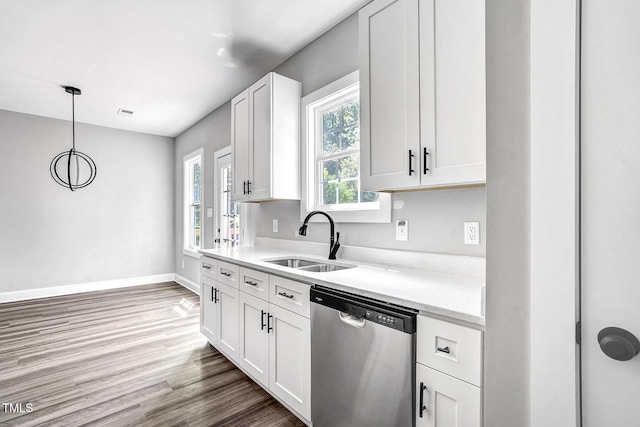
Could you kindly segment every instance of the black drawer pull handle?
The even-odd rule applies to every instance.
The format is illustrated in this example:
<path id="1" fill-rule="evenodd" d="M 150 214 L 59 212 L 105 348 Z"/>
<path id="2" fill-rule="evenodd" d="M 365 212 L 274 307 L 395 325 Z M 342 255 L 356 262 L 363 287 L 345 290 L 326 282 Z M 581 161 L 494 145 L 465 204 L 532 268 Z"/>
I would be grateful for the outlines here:
<path id="1" fill-rule="evenodd" d="M 269 333 L 274 328 L 271 325 L 271 320 L 273 317 L 273 315 L 269 314 L 267 316 L 267 332 Z"/>
<path id="2" fill-rule="evenodd" d="M 426 147 L 424 148 L 423 149 L 423 174 L 427 174 L 429 172 L 429 168 L 427 166 L 427 157 L 429 154 L 429 153 Z"/>
<path id="3" fill-rule="evenodd" d="M 202 268 L 209 270 L 211 269 L 211 266 L 204 264 L 203 263 Z"/>
<path id="4" fill-rule="evenodd" d="M 227 277 L 231 277 L 232 275 L 231 273 L 227 272 L 221 271 L 220 274 Z"/>
<path id="5" fill-rule="evenodd" d="M 295 296 L 291 294 L 291 295 L 284 292 L 278 292 L 278 295 L 291 299 L 295 298 L 293 297 Z"/>
<path id="6" fill-rule="evenodd" d="M 419 414 L 420 418 L 423 418 L 423 412 L 427 410 L 426 404 L 425 406 L 424 403 L 424 391 L 428 389 L 427 388 L 424 384 L 422 381 L 420 384 L 420 409 Z"/>
<path id="7" fill-rule="evenodd" d="M 440 352 L 449 354 L 450 352 L 450 350 L 448 346 L 447 347 L 441 348 L 442 347 L 437 347 L 437 351 Z"/>
<path id="8" fill-rule="evenodd" d="M 258 283 L 256 282 L 254 282 L 247 280 L 246 279 L 245 284 L 247 284 L 253 286 L 258 286 Z"/>

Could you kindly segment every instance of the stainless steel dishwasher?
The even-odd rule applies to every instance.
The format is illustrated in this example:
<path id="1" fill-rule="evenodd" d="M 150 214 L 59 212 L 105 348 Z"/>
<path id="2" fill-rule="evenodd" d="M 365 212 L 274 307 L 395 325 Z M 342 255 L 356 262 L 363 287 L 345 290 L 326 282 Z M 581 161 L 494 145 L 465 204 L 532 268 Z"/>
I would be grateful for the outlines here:
<path id="1" fill-rule="evenodd" d="M 312 420 L 314 427 L 364 426 L 397 427 L 414 425 L 415 379 L 415 347 L 416 311 L 380 301 L 314 285 L 311 290 L 311 394 Z"/>

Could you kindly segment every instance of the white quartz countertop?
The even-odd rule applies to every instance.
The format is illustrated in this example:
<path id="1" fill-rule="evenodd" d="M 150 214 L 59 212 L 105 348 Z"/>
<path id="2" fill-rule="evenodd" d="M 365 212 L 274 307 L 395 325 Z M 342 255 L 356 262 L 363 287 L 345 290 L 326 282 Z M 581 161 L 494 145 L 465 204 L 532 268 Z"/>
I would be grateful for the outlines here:
<path id="1" fill-rule="evenodd" d="M 482 310 L 484 286 L 484 278 L 442 273 L 419 269 L 376 264 L 340 259 L 333 261 L 310 255 L 265 247 L 240 247 L 232 249 L 215 249 L 199 250 L 203 255 L 299 281 L 326 286 L 408 307 L 419 310 L 423 314 L 435 314 L 483 326 L 485 321 Z M 277 265 L 264 261 L 279 258 L 294 258 L 309 259 L 330 264 L 349 264 L 357 267 L 329 272 L 310 272 Z"/>

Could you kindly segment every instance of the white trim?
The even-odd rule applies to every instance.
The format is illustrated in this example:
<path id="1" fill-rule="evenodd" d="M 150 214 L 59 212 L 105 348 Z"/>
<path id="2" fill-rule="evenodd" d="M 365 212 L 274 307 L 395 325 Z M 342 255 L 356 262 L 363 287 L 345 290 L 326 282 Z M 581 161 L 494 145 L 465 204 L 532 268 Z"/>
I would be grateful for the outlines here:
<path id="1" fill-rule="evenodd" d="M 531 3 L 531 89 L 531 262 L 530 362 L 531 372 L 531 426 L 552 425 L 579 426 L 579 368 L 578 347 L 575 343 L 575 323 L 578 319 L 579 241 L 579 66 L 579 20 L 580 0 L 539 0 Z"/>
<path id="2" fill-rule="evenodd" d="M 199 284 L 195 283 L 184 277 L 177 274 L 174 274 L 174 281 L 182 286 L 187 289 L 198 295 L 200 295 L 200 288 Z"/>
<path id="3" fill-rule="evenodd" d="M 204 155 L 204 148 L 202 147 L 184 156 L 182 165 L 183 171 L 183 195 L 182 199 L 183 211 L 183 241 L 182 245 L 184 254 L 189 256 L 198 257 L 200 256 L 193 255 L 185 251 L 190 251 L 196 254 L 198 249 L 202 249 L 205 233 L 205 227 L 206 209 L 205 198 Z M 185 168 L 186 164 L 198 158 L 200 159 L 200 187 L 201 191 L 200 198 L 201 215 L 200 240 L 200 247 L 195 249 L 190 246 L 190 226 L 188 222 L 189 214 L 189 204 L 187 199 L 190 193 L 190 172 L 189 168 Z"/>
<path id="4" fill-rule="evenodd" d="M 46 287 L 26 290 L 6 292 L 0 293 L 0 303 L 26 300 L 73 294 L 95 291 L 137 286 L 174 281 L 175 273 L 167 273 L 163 274 L 122 279 L 74 284 L 70 285 Z"/>
<path id="5" fill-rule="evenodd" d="M 183 251 L 183 255 L 184 255 L 198 259 L 200 258 L 200 253 L 192 249 L 186 248 L 184 248 Z M 201 237 L 202 239 L 202 236 Z"/>
<path id="6" fill-rule="evenodd" d="M 301 159 L 301 180 L 303 184 L 301 188 L 300 217 L 301 222 L 310 211 L 317 209 L 322 209 L 330 212 L 334 222 L 369 223 L 391 223 L 391 194 L 385 193 L 379 193 L 379 201 L 365 206 L 343 206 L 333 207 L 324 205 L 318 207 L 315 199 L 315 191 L 316 179 L 308 179 L 312 169 L 315 177 L 316 152 L 309 148 L 309 136 L 313 138 L 314 128 L 307 123 L 311 112 L 317 110 L 316 103 L 325 102 L 332 103 L 328 108 L 333 107 L 337 99 L 344 97 L 346 93 L 359 87 L 359 71 L 357 70 L 323 87 L 301 99 Z M 319 218 L 312 218 L 310 222 L 317 222 Z"/>

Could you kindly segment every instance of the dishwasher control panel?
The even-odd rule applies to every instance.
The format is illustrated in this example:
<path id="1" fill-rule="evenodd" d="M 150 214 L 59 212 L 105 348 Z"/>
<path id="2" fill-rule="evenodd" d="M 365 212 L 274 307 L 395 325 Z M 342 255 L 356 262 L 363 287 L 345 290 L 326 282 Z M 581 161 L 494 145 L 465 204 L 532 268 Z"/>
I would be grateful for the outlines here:
<path id="1" fill-rule="evenodd" d="M 316 286 L 311 289 L 310 296 L 311 302 L 332 308 L 342 313 L 348 314 L 357 318 L 361 319 L 407 333 L 415 333 L 416 329 L 416 317 L 417 311 L 387 303 L 383 301 L 376 300 L 358 295 L 354 295 L 346 292 Z"/>

